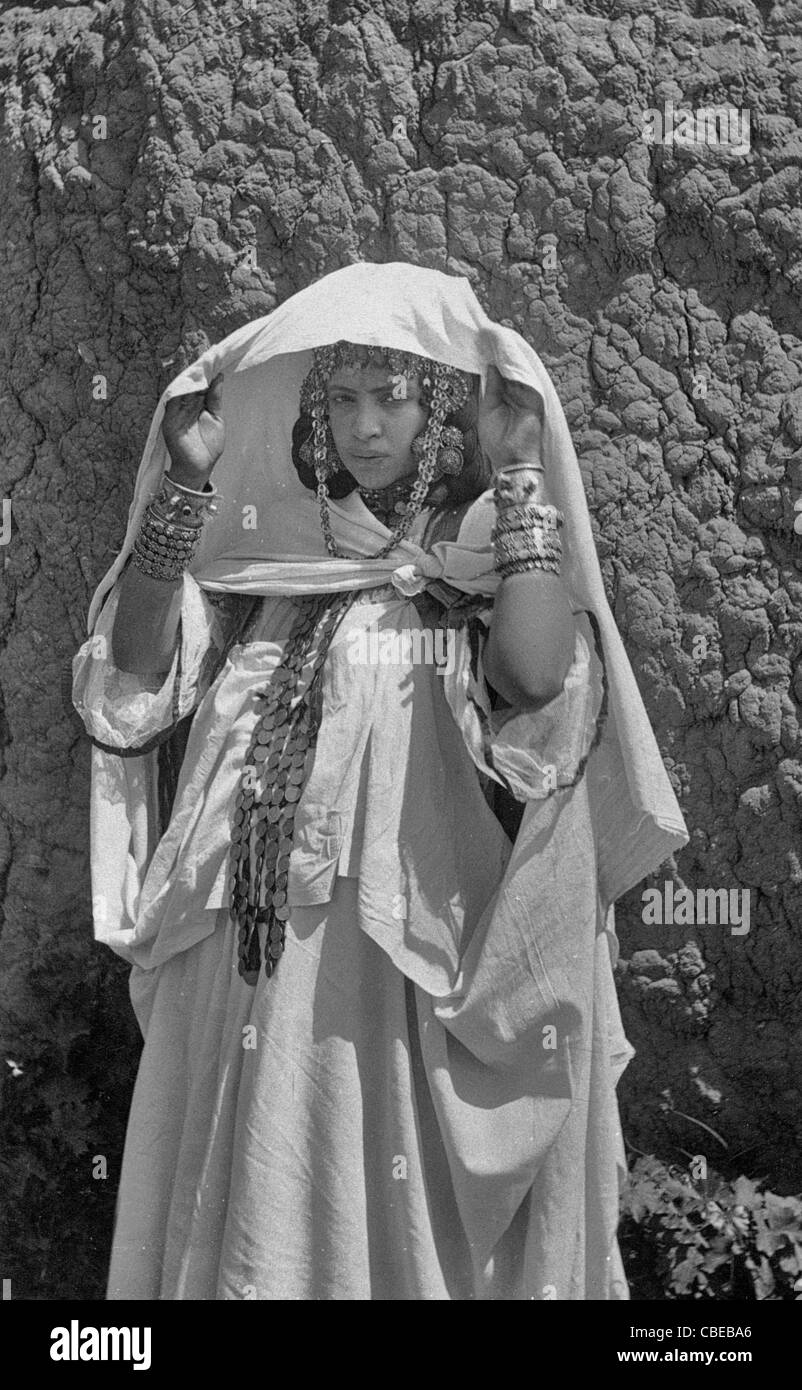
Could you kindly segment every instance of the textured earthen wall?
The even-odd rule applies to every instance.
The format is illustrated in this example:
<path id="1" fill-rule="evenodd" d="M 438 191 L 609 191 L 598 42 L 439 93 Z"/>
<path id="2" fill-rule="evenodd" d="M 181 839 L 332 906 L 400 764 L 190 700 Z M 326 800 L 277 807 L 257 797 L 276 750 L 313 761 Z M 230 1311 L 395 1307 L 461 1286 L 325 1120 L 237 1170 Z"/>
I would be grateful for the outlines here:
<path id="1" fill-rule="evenodd" d="M 87 835 L 88 744 L 60 701 L 60 672 L 82 639 L 90 594 L 118 547 L 150 414 L 165 383 L 209 342 L 267 311 L 320 273 L 356 259 L 406 259 L 469 276 L 487 310 L 525 333 L 553 372 L 583 465 L 609 595 L 693 835 L 677 866 L 678 886 L 751 888 L 751 930 L 640 924 L 640 890 L 619 906 L 624 1018 L 638 1053 L 621 1087 L 627 1136 L 636 1147 L 677 1159 L 681 1150 L 798 1187 L 802 882 L 800 877 L 802 540 L 792 534 L 793 501 L 802 491 L 801 193 L 802 7 L 724 0 L 668 10 L 655 1 L 545 6 L 506 17 L 500 0 L 172 3 L 0 6 L 2 309 L 0 496 L 13 500 L 12 538 L 0 552 L 0 882 L 3 898 L 0 958 L 5 1047 L 6 1182 L 11 1194 L 11 1238 L 26 1229 L 16 1288 L 86 1297 L 99 1288 L 127 1099 L 138 1049 L 120 965 L 90 943 Z M 642 138 L 642 111 L 668 102 L 688 109 L 722 102 L 750 113 L 751 149 L 652 147 Z"/>

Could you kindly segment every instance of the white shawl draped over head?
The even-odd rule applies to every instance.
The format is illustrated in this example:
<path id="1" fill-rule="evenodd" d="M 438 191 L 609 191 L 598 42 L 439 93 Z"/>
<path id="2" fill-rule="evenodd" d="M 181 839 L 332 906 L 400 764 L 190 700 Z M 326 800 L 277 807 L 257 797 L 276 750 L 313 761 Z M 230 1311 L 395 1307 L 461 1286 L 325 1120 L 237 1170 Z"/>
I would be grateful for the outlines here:
<path id="1" fill-rule="evenodd" d="M 300 386 L 312 363 L 312 348 L 342 339 L 414 352 L 480 376 L 483 387 L 491 364 L 506 378 L 534 389 L 542 399 L 544 418 L 542 447 L 549 492 L 565 516 L 562 577 L 576 608 L 592 611 L 600 627 L 609 687 L 609 718 L 587 769 L 592 788 L 600 897 L 605 908 L 687 841 L 687 833 L 627 657 L 604 592 L 580 471 L 561 404 L 539 357 L 518 333 L 487 318 L 467 280 L 405 263 L 357 263 L 332 273 L 293 296 L 271 314 L 248 324 L 210 348 L 168 386 L 156 408 L 138 474 L 123 548 L 94 593 L 87 623 L 91 634 L 103 599 L 124 567 L 148 502 L 169 462 L 161 429 L 166 401 L 177 395 L 202 390 L 222 371 L 226 448 L 212 475 L 221 495 L 218 513 L 207 526 L 190 572 L 204 589 L 259 594 L 296 594 L 371 587 L 392 580 L 402 593 L 414 593 L 429 579 L 441 578 L 465 592 L 492 595 L 497 585 L 489 539 L 487 506 L 467 515 L 457 542 L 438 542 L 429 553 L 404 540 L 384 560 L 329 558 L 323 539 L 316 496 L 303 486 L 291 462 L 291 432 L 298 416 Z M 390 534 L 355 493 L 330 505 L 333 533 L 340 547 L 366 557 L 381 547 Z"/>

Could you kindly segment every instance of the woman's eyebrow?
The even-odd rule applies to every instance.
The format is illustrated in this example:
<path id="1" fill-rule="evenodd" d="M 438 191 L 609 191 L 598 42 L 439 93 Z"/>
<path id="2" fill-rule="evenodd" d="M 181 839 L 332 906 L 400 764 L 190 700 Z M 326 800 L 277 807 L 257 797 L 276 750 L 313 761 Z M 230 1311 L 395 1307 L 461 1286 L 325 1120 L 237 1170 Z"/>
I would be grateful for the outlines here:
<path id="1" fill-rule="evenodd" d="M 327 392 L 345 392 L 351 394 L 356 394 L 359 390 L 365 388 L 359 388 L 332 383 L 328 383 L 327 388 Z M 367 388 L 367 393 L 372 395 L 381 394 L 392 388 L 395 384 L 392 376 L 385 384 L 374 388 Z"/>

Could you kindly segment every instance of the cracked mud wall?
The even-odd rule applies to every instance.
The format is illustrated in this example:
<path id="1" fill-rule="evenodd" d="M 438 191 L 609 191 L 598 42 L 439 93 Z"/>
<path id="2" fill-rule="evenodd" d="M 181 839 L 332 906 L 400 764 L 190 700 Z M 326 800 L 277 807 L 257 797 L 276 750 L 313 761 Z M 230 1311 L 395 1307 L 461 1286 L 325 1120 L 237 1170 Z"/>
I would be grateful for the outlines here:
<path id="1" fill-rule="evenodd" d="M 88 742 L 61 703 L 60 676 L 83 636 L 88 599 L 121 542 L 134 476 L 153 408 L 166 382 L 205 347 L 329 270 L 358 259 L 408 259 L 469 277 L 488 313 L 517 327 L 543 356 L 562 398 L 583 470 L 608 593 L 692 835 L 690 845 L 655 883 L 751 890 L 750 929 L 642 925 L 640 888 L 619 905 L 621 1007 L 637 1054 L 620 1087 L 626 1135 L 636 1148 L 682 1162 L 682 1152 L 799 1189 L 802 879 L 800 872 L 802 539 L 793 533 L 794 501 L 802 492 L 802 6 L 726 0 L 666 11 L 660 3 L 563 4 L 506 16 L 500 0 L 171 3 L 0 6 L 2 304 L 0 496 L 13 501 L 12 535 L 0 552 L 0 997 L 3 1013 L 5 1141 L 10 1238 L 26 1232 L 17 1289 L 86 1298 L 101 1287 L 125 1115 L 138 1049 L 122 965 L 91 942 L 87 842 Z M 651 146 L 642 138 L 642 111 L 671 102 L 684 109 L 724 103 L 750 113 L 751 148 Z"/>

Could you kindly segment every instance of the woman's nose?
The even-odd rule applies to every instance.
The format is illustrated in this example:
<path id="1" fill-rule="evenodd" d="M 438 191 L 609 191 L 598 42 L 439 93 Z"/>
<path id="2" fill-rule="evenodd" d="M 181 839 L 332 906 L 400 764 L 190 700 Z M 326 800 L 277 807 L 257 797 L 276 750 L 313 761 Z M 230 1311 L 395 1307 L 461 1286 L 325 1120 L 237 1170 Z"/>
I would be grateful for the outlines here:
<path id="1" fill-rule="evenodd" d="M 353 422 L 353 433 L 359 440 L 366 440 L 381 433 L 381 424 L 379 412 L 374 402 L 366 402 L 357 407 Z"/>

